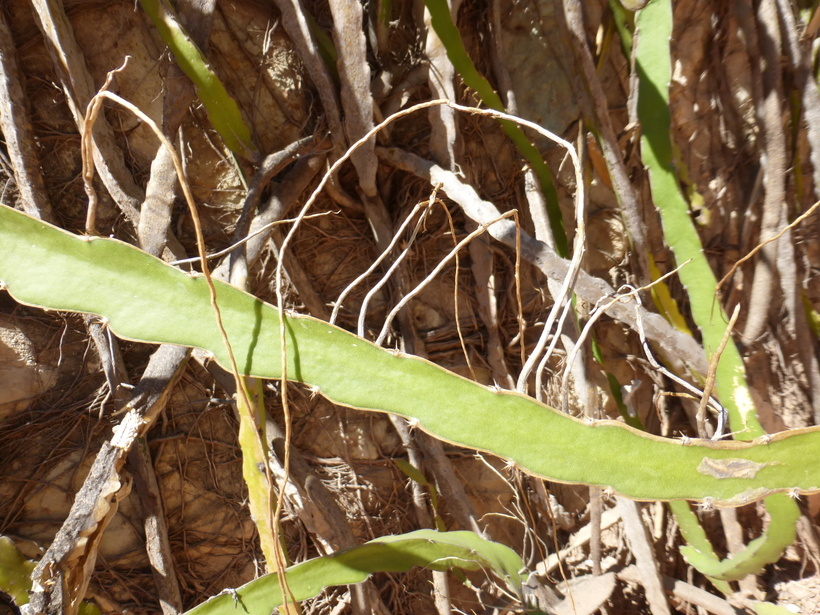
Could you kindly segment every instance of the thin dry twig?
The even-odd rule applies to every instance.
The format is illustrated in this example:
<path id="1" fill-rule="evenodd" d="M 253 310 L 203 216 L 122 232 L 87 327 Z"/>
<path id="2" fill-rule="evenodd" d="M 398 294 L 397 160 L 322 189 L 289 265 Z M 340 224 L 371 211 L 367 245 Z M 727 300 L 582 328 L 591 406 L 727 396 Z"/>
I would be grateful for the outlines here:
<path id="1" fill-rule="evenodd" d="M 761 70 L 753 69 L 753 75 L 760 84 L 756 90 L 756 110 L 764 148 L 761 159 L 764 170 L 764 194 L 761 219 L 760 238 L 764 241 L 774 235 L 784 213 L 786 197 L 787 148 L 782 119 L 783 84 L 780 71 L 781 51 L 780 27 L 774 0 L 761 0 L 756 9 L 756 25 L 747 25 L 746 34 L 752 34 L 752 28 L 757 30 L 757 46 L 749 51 L 750 55 L 760 53 L 760 58 L 749 59 L 754 64 L 760 64 Z M 757 339 L 763 332 L 772 307 L 771 297 L 778 271 L 778 245 L 766 241 L 762 256 L 755 265 L 743 334 L 746 338 Z M 786 300 L 787 321 L 792 325 L 793 315 Z M 785 290 L 787 296 L 794 293 L 794 288 Z"/>
<path id="2" fill-rule="evenodd" d="M 460 259 L 457 251 L 454 256 L 453 304 L 453 311 L 457 335 L 462 352 L 469 372 L 472 380 L 477 381 L 478 379 L 468 352 L 462 329 L 461 320 L 459 317 L 459 290 L 460 268 Z M 471 257 L 472 263 L 475 267 L 477 259 L 473 256 L 479 253 L 483 255 L 487 253 L 486 250 L 488 239 L 486 235 L 481 234 L 468 244 L 468 250 Z M 452 237 L 454 245 L 457 244 L 457 237 L 452 216 L 447 208 L 444 207 L 450 229 L 450 236 Z M 517 225 L 518 223 L 517 215 L 515 219 Z M 497 335 L 496 331 L 496 340 L 499 341 Z M 491 338 L 494 336 L 490 333 Z"/>
<path id="3" fill-rule="evenodd" d="M 424 207 L 419 202 L 405 218 L 395 233 L 393 238 L 389 244 L 367 269 L 349 284 L 340 294 L 335 302 L 330 321 L 332 325 L 336 319 L 346 297 L 382 263 L 393 249 L 399 242 L 404 232 L 417 213 Z M 426 214 L 423 214 L 417 222 L 407 244 L 377 285 L 365 296 L 360 309 L 357 329 L 359 337 L 364 337 L 364 320 L 367 310 L 367 305 L 377 289 L 383 285 L 401 261 L 405 258 Z"/>
<path id="4" fill-rule="evenodd" d="M 477 236 L 483 233 L 492 225 L 502 219 L 512 217 L 514 212 L 508 212 L 495 219 L 479 226 L 476 230 L 469 234 L 456 245 L 435 267 L 426 278 L 404 296 L 388 314 L 381 330 L 375 341 L 376 346 L 382 345 L 389 331 L 390 325 L 393 319 L 409 301 L 437 276 L 450 260 L 456 256 L 458 252 Z"/>
<path id="5" fill-rule="evenodd" d="M 265 235 L 278 226 L 294 223 L 295 219 L 293 218 L 278 219 L 260 224 L 254 222 L 270 216 L 259 216 L 251 222 L 252 230 L 244 237 L 235 241 L 229 246 L 219 251 L 208 255 L 207 257 L 209 261 L 219 258 L 229 254 L 239 246 L 249 243 L 261 236 L 265 236 L 263 239 L 267 239 Z M 177 266 L 199 262 L 199 256 L 176 260 L 169 262 L 168 265 Z M 329 211 L 308 215 L 303 219 L 315 219 L 327 216 L 338 212 Z M 253 226 L 259 226 L 261 227 L 253 230 Z"/>
<path id="6" fill-rule="evenodd" d="M 0 127 L 14 172 L 15 181 L 19 190 L 24 210 L 30 215 L 51 223 L 55 220 L 40 170 L 40 163 L 35 146 L 36 142 L 33 133 L 21 77 L 15 45 L 4 13 L 0 10 Z"/>
<path id="7" fill-rule="evenodd" d="M 208 262 L 203 231 L 194 199 L 189 185 L 185 178 L 181 162 L 170 142 L 154 121 L 134 105 L 111 92 L 100 91 L 89 104 L 88 116 L 98 115 L 104 97 L 127 108 L 149 126 L 164 146 L 168 148 L 172 155 L 174 167 L 194 224 L 198 250 L 202 272 L 209 289 L 210 298 L 219 331 L 226 348 L 232 372 L 236 381 L 237 394 L 241 399 L 241 405 L 248 409 L 252 407 L 238 369 L 238 365 L 229 339 L 223 325 L 221 312 L 217 300 L 216 290 L 209 267 Z M 283 585 L 283 596 L 289 593 L 284 572 L 284 558 L 278 538 L 278 522 L 284 490 L 280 490 L 276 511 L 271 528 L 276 546 L 276 565 L 280 580 Z M 265 472 L 269 486 L 273 484 L 270 468 L 265 463 Z M 83 135 L 90 136 L 90 130 Z"/>
<path id="8" fill-rule="evenodd" d="M 590 334 L 593 326 L 616 302 L 629 303 L 633 297 L 637 297 L 637 293 L 643 292 L 671 277 L 690 261 L 686 262 L 654 281 L 640 288 L 631 290 L 625 294 L 620 294 L 613 298 L 609 298 L 608 303 L 603 303 L 605 298 L 601 298 L 592 309 L 585 325 L 578 337 L 576 344 L 571 353 L 567 357 L 561 383 L 562 410 L 565 414 L 569 412 L 568 395 L 568 380 L 575 360 L 583 343 Z"/>
<path id="9" fill-rule="evenodd" d="M 379 281 L 375 283 L 362 300 L 357 323 L 357 334 L 361 337 L 365 337 L 365 321 L 368 307 L 371 300 L 388 281 L 392 275 L 408 255 L 420 229 L 435 199 L 435 190 L 430 201 L 414 227 L 410 237 L 402 250 Z M 406 227 L 404 223 L 395 234 L 394 240 L 383 253 L 373 264 L 381 262 L 383 256 L 387 256 L 390 246 L 395 246 L 395 240 L 400 238 L 402 230 Z M 408 216 L 405 222 L 409 222 L 422 207 L 419 203 Z M 351 288 L 361 277 L 343 291 L 348 293 Z M 367 271 L 373 271 L 370 266 Z"/>
<path id="10" fill-rule="evenodd" d="M 638 311 L 641 302 L 640 297 L 635 291 L 629 294 L 633 296 L 636 302 L 636 318 L 638 326 L 638 331 L 643 350 L 651 366 L 662 374 L 680 385 L 689 391 L 699 399 L 704 397 L 703 392 L 693 385 L 674 374 L 657 362 L 648 345 L 643 327 L 643 319 L 641 315 Z M 723 431 L 727 422 L 728 412 L 718 401 L 711 397 L 707 397 L 710 404 L 716 412 L 718 420 L 714 435 L 712 439 L 719 439 L 723 437 Z"/>
<path id="11" fill-rule="evenodd" d="M 703 438 L 707 437 L 705 426 L 705 417 L 706 409 L 710 402 L 711 395 L 716 379 L 717 370 L 721 356 L 727 344 L 731 339 L 732 333 L 740 312 L 740 304 L 736 304 L 720 343 L 711 358 L 706 380 L 703 389 L 703 394 L 700 400 L 696 415 L 697 425 L 699 436 Z"/>
<path id="12" fill-rule="evenodd" d="M 586 228 L 585 223 L 585 207 L 586 197 L 582 166 L 577 151 L 573 145 L 550 131 L 533 122 L 502 112 L 490 109 L 478 109 L 447 102 L 448 106 L 461 112 L 511 121 L 531 129 L 566 149 L 573 163 L 576 184 L 575 201 L 576 232 L 573 248 L 573 256 L 559 296 L 554 298 L 555 303 L 548 319 L 550 326 L 546 326 L 533 352 L 525 363 L 517 381 L 516 388 L 521 392 L 526 392 L 527 381 L 532 370 L 538 361 L 541 353 L 546 345 L 552 323 L 563 306 L 564 302 L 568 300 L 570 287 L 575 283 L 585 251 Z"/>
<path id="13" fill-rule="evenodd" d="M 662 578 L 650 537 L 642 520 L 638 503 L 622 497 L 617 497 L 619 511 L 624 524 L 625 531 L 630 547 L 631 552 L 635 556 L 642 584 L 646 591 L 646 596 L 652 615 L 672 615 L 664 593 Z"/>
<path id="14" fill-rule="evenodd" d="M 458 204 L 467 216 L 476 222 L 483 223 L 498 216 L 499 212 L 495 205 L 480 198 L 473 188 L 442 168 L 411 153 L 394 148 L 377 148 L 377 153 L 392 165 L 434 183 L 441 183 L 448 196 Z M 688 368 L 700 373 L 705 373 L 707 365 L 702 347 L 689 335 L 677 330 L 659 314 L 652 313 L 640 308 L 642 323 L 646 335 L 662 348 L 674 349 L 674 353 L 667 358 L 680 372 Z M 550 279 L 565 280 L 570 267 L 570 262 L 560 257 L 544 243 L 535 239 L 511 222 L 502 220 L 489 228 L 489 234 L 495 239 L 513 249 L 520 249 L 520 255 Z M 574 289 L 579 298 L 593 304 L 605 297 L 612 296 L 614 290 L 605 282 L 580 270 Z M 616 301 L 609 309 L 609 315 L 637 330 L 636 311 Z"/>
<path id="15" fill-rule="evenodd" d="M 102 107 L 101 103 L 93 104 L 97 101 L 96 97 L 89 102 L 87 112 L 84 120 L 81 141 L 82 172 L 82 176 L 85 193 L 88 198 L 88 205 L 86 215 L 85 230 L 88 235 L 97 235 L 96 226 L 96 217 L 98 201 L 97 195 L 93 185 L 93 180 L 95 171 L 94 150 L 94 143 L 92 138 L 93 130 Z M 112 83 L 114 74 L 119 71 L 124 70 L 128 62 L 127 57 L 121 67 L 115 71 L 109 73 L 100 91 L 106 91 Z"/>
<path id="16" fill-rule="evenodd" d="M 578 86 L 577 91 L 580 100 L 600 132 L 600 141 L 609 174 L 616 189 L 630 237 L 637 267 L 636 277 L 641 281 L 648 277 L 647 249 L 645 227 L 641 214 L 637 192 L 630 180 L 620 149 L 612 122 L 608 100 L 589 48 L 587 41 L 583 15 L 583 3 L 576 0 L 554 0 L 555 12 L 559 24 L 566 36 L 577 59 L 580 74 L 586 87 Z"/>
<path id="17" fill-rule="evenodd" d="M 783 235 L 797 226 L 814 213 L 820 205 L 820 201 L 816 201 L 809 209 L 799 216 L 791 223 L 784 227 L 780 232 L 759 244 L 747 254 L 736 262 L 726 274 L 721 278 L 716 287 L 716 298 L 720 296 L 721 292 L 721 288 L 734 274 L 738 267 L 751 258 L 768 244 L 781 238 Z"/>
<path id="18" fill-rule="evenodd" d="M 86 110 L 95 94 L 94 84 L 62 3 L 51 0 L 32 0 L 36 22 L 42 32 L 75 124 L 82 135 L 85 131 Z M 131 174 L 126 167 L 122 150 L 117 146 L 112 129 L 106 119 L 103 118 L 95 123 L 91 148 L 94 161 L 102 181 L 118 206 L 132 225 L 136 227 L 139 221 L 139 206 L 144 197 L 142 190 L 138 188 Z"/>
<path id="19" fill-rule="evenodd" d="M 345 143 L 338 100 L 336 96 L 336 89 L 327 67 L 322 59 L 310 29 L 305 12 L 299 0 L 274 0 L 281 14 L 284 28 L 297 50 L 298 55 L 315 87 L 322 104 L 331 139 L 334 145 L 335 153 L 333 157 L 343 150 Z"/>
<path id="20" fill-rule="evenodd" d="M 536 399 L 543 402 L 543 376 L 545 372 L 547 363 L 551 357 L 560 337 L 560 333 L 564 328 L 567 316 L 573 309 L 572 303 L 566 295 L 568 291 L 562 287 L 562 294 L 559 294 L 564 300 L 562 308 L 555 327 L 555 335 L 549 335 L 549 331 L 551 331 L 554 318 L 549 318 L 545 323 L 542 333 L 541 339 L 550 339 L 549 345 L 540 362 L 536 371 L 535 388 Z M 571 282 L 568 276 L 567 281 L 571 285 L 577 277 L 577 271 Z M 572 350 L 580 349 L 577 343 Z M 555 305 L 549 316 L 553 317 Z M 526 382 L 523 382 L 524 389 L 526 389 Z M 519 391 L 524 393 L 527 391 L 519 389 Z"/>

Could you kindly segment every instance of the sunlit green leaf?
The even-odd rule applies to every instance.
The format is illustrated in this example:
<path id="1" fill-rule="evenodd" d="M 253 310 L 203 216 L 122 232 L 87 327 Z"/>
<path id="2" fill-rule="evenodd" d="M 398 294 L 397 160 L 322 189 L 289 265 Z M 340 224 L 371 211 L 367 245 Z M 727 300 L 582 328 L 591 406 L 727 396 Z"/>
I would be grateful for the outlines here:
<path id="1" fill-rule="evenodd" d="M 705 254 L 680 186 L 673 162 L 669 94 L 672 66 L 670 48 L 673 20 L 671 0 L 651 0 L 645 8 L 638 12 L 636 20 L 639 32 L 636 65 L 639 78 L 638 112 L 642 127 L 641 148 L 642 158 L 649 174 L 652 197 L 661 214 L 665 238 L 679 263 L 690 261 L 680 271 L 679 276 L 689 295 L 692 315 L 702 334 L 704 346 L 711 354 L 718 348 L 726 330 L 727 317 L 719 302 L 715 300 L 717 282 Z M 715 556 L 691 546 L 684 549 L 684 554 L 699 570 L 712 578 L 730 580 L 759 572 L 766 564 L 776 561 L 795 537 L 795 525 L 798 515 L 796 504 L 783 495 L 766 501 L 771 521 L 766 532 L 743 552 L 721 562 Z M 728 413 L 729 421 L 736 438 L 747 440 L 764 435 L 746 381 L 744 366 L 736 344 L 729 342 L 719 359 L 716 375 L 715 392 Z"/>
<path id="2" fill-rule="evenodd" d="M 286 572 L 288 585 L 296 601 L 312 598 L 328 586 L 352 584 L 364 581 L 374 572 L 404 572 L 418 566 L 439 570 L 458 568 L 464 570 L 486 569 L 501 577 L 510 590 L 520 595 L 522 561 L 516 553 L 503 545 L 486 540 L 471 531 L 437 532 L 433 530 L 419 530 L 408 534 L 378 538 L 363 545 L 328 556 L 314 559 L 289 567 Z M 277 575 L 269 574 L 232 591 L 218 595 L 190 611 L 185 615 L 211 615 L 240 612 L 246 615 L 269 615 L 275 607 L 283 602 Z"/>
<path id="3" fill-rule="evenodd" d="M 736 505 L 777 492 L 820 489 L 820 431 L 816 428 L 797 430 L 767 437 L 764 443 L 689 441 L 666 439 L 642 433 L 617 421 L 588 422 L 575 419 L 522 395 L 479 385 L 424 360 L 383 349 L 337 327 L 307 316 L 290 316 L 286 319 L 288 372 L 293 379 L 313 385 L 331 401 L 354 408 L 399 414 L 442 440 L 499 455 L 529 473 L 556 481 L 605 486 L 637 500 L 691 499 Z M 18 301 L 46 308 L 99 314 L 107 319 L 112 330 L 124 338 L 155 343 L 170 343 L 208 349 L 223 366 L 230 365 L 216 324 L 205 280 L 177 270 L 131 246 L 112 239 L 78 237 L 0 205 L 0 278 Z M 277 309 L 240 290 L 217 282 L 217 294 L 223 320 L 242 374 L 275 379 L 281 375 Z"/>

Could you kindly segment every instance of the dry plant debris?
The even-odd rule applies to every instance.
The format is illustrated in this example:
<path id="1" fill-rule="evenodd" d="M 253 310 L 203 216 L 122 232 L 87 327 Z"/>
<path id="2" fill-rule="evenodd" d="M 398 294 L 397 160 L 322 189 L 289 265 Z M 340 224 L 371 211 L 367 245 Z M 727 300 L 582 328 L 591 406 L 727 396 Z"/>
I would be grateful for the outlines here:
<path id="1" fill-rule="evenodd" d="M 300 225 L 268 226 L 297 216 L 324 172 L 370 129 L 410 105 L 442 97 L 472 108 L 480 97 L 455 68 L 421 3 L 178 1 L 176 10 L 189 34 L 241 110 L 257 152 L 236 158 L 209 124 L 209 115 L 144 11 L 129 2 L 9 2 L 0 7 L 0 51 L 3 203 L 70 230 L 117 237 L 181 267 L 197 269 L 195 224 L 183 201 L 168 153 L 135 115 L 107 103 L 94 128 L 96 214 L 90 220 L 80 151 L 87 104 L 116 67 L 112 88 L 154 120 L 184 160 L 185 178 L 196 199 L 208 254 L 218 254 L 251 235 L 244 248 L 210 262 L 213 273 L 268 301 L 328 320 L 373 339 L 425 358 L 487 385 L 523 389 L 558 408 L 566 391 L 570 413 L 595 418 L 633 417 L 655 434 L 697 436 L 698 401 L 653 365 L 640 343 L 645 334 L 664 366 L 679 375 L 708 372 L 700 339 L 673 327 L 646 293 L 639 318 L 634 305 L 615 303 L 584 338 L 580 327 L 615 289 L 649 283 L 651 266 L 664 275 L 675 268 L 641 159 L 633 58 L 624 52 L 629 15 L 614 2 L 465 0 L 450 6 L 467 54 L 510 111 L 569 141 L 581 154 L 580 179 L 564 148 L 527 131 L 553 175 L 555 195 L 579 268 L 564 320 L 554 307 L 569 264 L 548 247 L 556 245 L 538 181 L 494 119 L 439 105 L 399 118 L 368 141 L 316 196 Z M 0 530 L 27 557 L 38 561 L 52 542 L 65 541 L 63 589 L 67 613 L 87 599 L 105 613 L 179 613 L 265 572 L 242 476 L 232 378 L 200 352 L 122 342 L 93 320 L 22 307 L 2 292 L 0 323 Z M 818 584 L 817 498 L 806 498 L 798 542 L 762 574 L 745 578 L 724 595 L 681 559 L 676 519 L 663 507 L 615 500 L 578 486 L 545 484 L 491 457 L 436 442 L 399 419 L 337 407 L 300 385 L 288 384 L 293 429 L 281 533 L 291 561 L 298 562 L 384 536 L 429 527 L 474 530 L 517 551 L 533 574 L 527 586 L 545 613 L 687 612 L 749 613 L 751 598 L 816 612 Z M 734 338 L 743 356 L 759 418 L 769 433 L 820 422 L 818 212 L 820 144 L 814 44 L 816 13 L 784 0 L 730 2 L 679 0 L 673 3 L 671 123 L 681 181 L 711 267 L 719 279 L 739 264 L 722 289 L 725 306 L 743 305 Z M 334 588 L 301 605 L 304 613 L 510 613 L 524 610 L 487 574 L 455 575 L 418 570 L 403 575 L 377 574 L 360 586 Z M 763 509 L 753 503 L 733 515 L 699 511 L 700 522 L 719 550 L 732 554 L 764 527 Z M 262 394 L 273 476 L 283 481 L 285 448 L 281 384 L 267 383 Z M 111 434 L 129 407 L 151 417 L 151 427 L 124 450 L 110 446 Z M 107 505 L 77 527 L 68 513 L 77 494 L 92 488 Z M 512 216 L 503 233 L 494 226 L 441 266 L 454 246 L 500 215 Z M 539 343 L 552 349 L 531 378 L 518 376 Z M 673 276 L 665 282 L 685 321 L 689 295 Z M 440 265 L 440 269 L 385 329 L 387 315 Z M 87 477 L 94 460 L 109 453 L 109 473 L 95 483 Z M 745 262 L 739 260 L 802 216 L 806 217 Z M 579 187 L 586 190 L 584 225 L 577 225 Z M 393 241 L 396 249 L 353 286 Z M 574 358 L 566 390 L 561 376 L 569 356 Z M 410 462 L 421 475 L 410 478 L 400 463 Z M 0 613 L 15 609 L 0 596 Z"/>

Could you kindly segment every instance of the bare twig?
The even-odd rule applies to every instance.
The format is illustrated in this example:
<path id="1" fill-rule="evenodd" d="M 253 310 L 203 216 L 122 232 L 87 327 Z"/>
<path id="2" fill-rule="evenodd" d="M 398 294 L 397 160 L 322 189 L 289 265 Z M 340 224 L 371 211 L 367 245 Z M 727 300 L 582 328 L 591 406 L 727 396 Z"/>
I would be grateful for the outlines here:
<path id="1" fill-rule="evenodd" d="M 344 124 L 349 141 L 355 141 L 373 128 L 373 102 L 370 90 L 370 68 L 367 58 L 365 37 L 362 28 L 363 15 L 361 3 L 344 0 L 329 0 L 329 5 L 333 18 L 333 37 L 338 55 L 339 78 L 341 83 L 341 101 L 344 114 Z M 351 159 L 359 178 L 359 185 L 368 199 L 377 197 L 376 174 L 378 163 L 374 150 L 376 140 L 367 140 L 352 152 Z"/>
<path id="2" fill-rule="evenodd" d="M 306 152 L 306 148 L 313 142 L 313 138 L 305 138 L 290 144 L 284 148 L 265 157 L 262 161 L 249 187 L 243 204 L 242 211 L 235 227 L 233 238 L 235 248 L 230 254 L 230 273 L 231 283 L 241 288 L 245 286 L 247 280 L 248 268 L 247 257 L 242 240 L 246 238 L 261 198 L 263 191 L 274 177 L 293 159 Z"/>
<path id="3" fill-rule="evenodd" d="M 335 87 L 328 70 L 321 57 L 312 35 L 300 0 L 276 0 L 276 4 L 281 13 L 284 27 L 288 35 L 295 45 L 298 55 L 314 85 L 322 104 L 335 152 L 332 158 L 336 157 L 345 147 L 344 132 L 342 128 L 341 115 Z"/>
<path id="4" fill-rule="evenodd" d="M 221 311 L 218 304 L 216 290 L 209 267 L 201 224 L 190 187 L 185 179 L 181 163 L 172 145 L 153 120 L 132 104 L 111 92 L 100 91 L 89 104 L 89 116 L 93 116 L 99 112 L 103 99 L 107 98 L 125 107 L 145 122 L 152 130 L 160 141 L 172 154 L 175 169 L 194 224 L 201 269 L 209 291 L 211 305 L 216 318 L 216 323 L 227 352 L 231 369 L 237 384 L 237 394 L 242 402 L 237 406 L 249 409 L 252 407 L 242 380 L 231 344 L 223 325 Z M 271 531 L 274 537 L 276 566 L 281 573 L 284 569 L 283 557 L 278 540 L 278 524 L 283 492 L 280 491 L 276 512 L 272 521 Z M 283 595 L 287 595 L 287 583 L 284 575 L 280 573 L 279 577 L 283 585 Z M 268 486 L 273 484 L 269 467 L 265 465 Z M 245 417 L 252 423 L 254 417 Z"/>
<path id="5" fill-rule="evenodd" d="M 706 380 L 703 389 L 703 393 L 697 410 L 696 417 L 699 436 L 703 438 L 707 437 L 705 426 L 705 417 L 706 409 L 709 404 L 712 391 L 715 383 L 718 366 L 723 352 L 731 338 L 733 330 L 740 312 L 740 304 L 736 304 L 721 341 L 711 358 Z"/>
<path id="6" fill-rule="evenodd" d="M 765 241 L 775 235 L 781 220 L 781 211 L 785 206 L 785 180 L 787 164 L 785 137 L 782 124 L 782 85 L 780 73 L 780 30 L 774 0 L 761 0 L 757 10 L 757 26 L 764 31 L 757 38 L 762 57 L 763 70 L 758 77 L 761 81 L 760 98 L 756 101 L 758 121 L 761 126 L 765 151 L 762 159 L 765 170 L 764 184 L 765 188 L 760 234 L 761 241 Z M 747 318 L 743 333 L 744 337 L 755 340 L 763 333 L 772 305 L 772 292 L 776 277 L 778 250 L 777 244 L 767 242 L 755 267 L 751 293 L 747 310 Z"/>
<path id="7" fill-rule="evenodd" d="M 586 31 L 583 18 L 583 3 L 576 0 L 562 0 L 554 0 L 558 25 L 566 30 L 580 69 L 580 73 L 586 87 L 576 88 L 580 100 L 600 132 L 600 142 L 608 170 L 620 202 L 631 242 L 637 270 L 635 274 L 638 280 L 648 279 L 647 246 L 645 232 L 645 224 L 641 212 L 637 193 L 631 181 L 623 160 L 612 123 L 607 99 L 586 40 Z"/>
<path id="8" fill-rule="evenodd" d="M 674 578 L 663 576 L 662 581 L 664 590 L 670 593 L 680 600 L 702 608 L 706 611 L 715 615 L 743 615 L 749 611 L 735 608 L 725 600 L 693 585 Z M 617 577 L 623 581 L 630 583 L 640 583 L 643 577 L 637 566 L 632 565 L 617 572 Z"/>
<path id="9" fill-rule="evenodd" d="M 89 102 L 81 133 L 82 174 L 84 189 L 88 198 L 85 228 L 87 234 L 96 236 L 96 217 L 98 198 L 93 183 L 96 161 L 94 157 L 95 146 L 93 138 L 94 130 L 102 106 L 99 99 L 95 97 Z M 118 68 L 109 72 L 100 92 L 104 92 L 110 87 L 115 73 L 121 72 L 127 65 L 130 58 L 126 57 L 122 65 Z"/>
<path id="10" fill-rule="evenodd" d="M 672 615 L 664 593 L 662 579 L 651 541 L 641 517 L 638 503 L 622 497 L 617 497 L 618 506 L 632 554 L 636 557 L 641 582 L 646 591 L 647 602 L 653 615 Z"/>
<path id="11" fill-rule="evenodd" d="M 386 337 L 388 333 L 391 322 L 404 306 L 430 282 L 437 276 L 450 260 L 456 256 L 458 252 L 477 236 L 483 233 L 492 225 L 498 221 L 512 216 L 514 212 L 507 212 L 496 219 L 481 225 L 474 231 L 461 240 L 436 266 L 421 283 L 417 284 L 415 288 L 405 294 L 403 298 L 393 308 L 388 314 L 381 330 L 375 341 L 375 345 L 381 345 Z"/>
<path id="12" fill-rule="evenodd" d="M 813 180 L 815 197 L 820 196 L 820 98 L 812 72 L 812 53 L 809 45 L 803 45 L 798 36 L 798 28 L 792 3 L 785 0 L 776 0 L 778 12 L 783 25 L 789 60 L 794 71 L 796 84 L 800 92 L 803 107 L 802 111 L 806 122 L 806 135 L 811 146 L 809 154 L 812 165 Z M 820 14 L 815 9 L 815 19 Z"/>
<path id="13" fill-rule="evenodd" d="M 405 246 L 378 282 L 372 286 L 362 301 L 357 322 L 357 334 L 361 337 L 365 337 L 365 321 L 369 304 L 372 299 L 389 280 L 391 275 L 399 268 L 401 264 L 408 255 L 420 229 L 435 199 L 435 189 L 429 203 L 417 221 Z M 422 208 L 421 204 L 417 204 L 396 232 L 394 238 L 379 258 L 374 261 L 374 265 L 380 263 L 399 239 L 408 222 L 414 218 L 416 213 Z M 347 293 L 357 282 L 374 269 L 373 264 L 365 272 L 345 289 L 342 294 Z M 341 295 L 336 304 L 337 308 L 340 304 Z"/>
<path id="14" fill-rule="evenodd" d="M 47 47 L 67 100 L 68 106 L 78 130 L 82 136 L 85 130 L 86 110 L 95 94 L 93 81 L 62 4 L 54 0 L 32 0 L 37 23 L 45 38 Z M 94 124 L 91 148 L 95 165 L 106 188 L 130 223 L 136 227 L 139 221 L 139 207 L 144 195 L 125 165 L 123 154 L 116 144 L 113 132 L 105 117 Z"/>
<path id="15" fill-rule="evenodd" d="M 365 271 L 348 285 L 340 294 L 333 308 L 333 315 L 329 321 L 334 323 L 344 300 L 349 293 L 378 267 L 390 254 L 393 249 L 398 243 L 407 227 L 422 207 L 419 202 L 407 216 L 396 231 L 390 243 Z M 416 222 L 407 244 L 399 254 L 381 278 L 366 294 L 359 309 L 359 319 L 356 329 L 360 338 L 364 336 L 364 322 L 367 315 L 367 306 L 375 295 L 387 282 L 392 274 L 410 252 L 410 247 L 413 243 L 424 220 L 427 209 Z"/>
<path id="16" fill-rule="evenodd" d="M 546 560 L 539 562 L 534 566 L 534 570 L 539 574 L 548 575 L 561 565 L 561 561 L 569 556 L 572 551 L 588 543 L 592 538 L 594 532 L 590 523 L 577 531 L 571 536 L 569 543 L 564 548 L 559 551 L 549 554 Z M 602 512 L 600 526 L 601 530 L 605 530 L 613 526 L 620 521 L 621 517 L 618 508 L 611 508 Z"/>
<path id="17" fill-rule="evenodd" d="M 643 329 L 643 320 L 641 314 L 636 311 L 636 318 L 638 325 L 638 332 L 645 355 L 651 366 L 668 378 L 674 381 L 693 394 L 698 398 L 704 398 L 703 392 L 659 364 L 653 355 L 647 343 L 645 333 Z M 713 439 L 720 439 L 723 435 L 723 431 L 727 422 L 728 412 L 718 401 L 713 398 L 706 396 L 717 415 L 718 420 Z M 628 294 L 635 298 L 637 304 L 636 309 L 640 307 L 640 297 L 638 293 L 634 291 Z"/>
<path id="18" fill-rule="evenodd" d="M 473 188 L 442 168 L 413 154 L 393 148 L 377 148 L 377 154 L 391 164 L 425 179 L 433 184 L 440 183 L 448 196 L 459 204 L 466 215 L 478 223 L 484 223 L 498 217 L 499 211 L 493 204 L 480 198 Z M 703 350 L 692 337 L 673 328 L 663 317 L 640 308 L 643 329 L 646 336 L 662 348 L 675 350 L 667 359 L 681 371 L 687 367 L 701 373 L 705 373 L 707 366 Z M 565 280 L 570 267 L 570 262 L 560 257 L 544 243 L 519 230 L 512 222 L 500 221 L 488 228 L 489 234 L 512 249 L 517 248 L 517 236 L 520 231 L 520 251 L 522 258 L 531 263 L 550 279 Z M 581 270 L 574 288 L 579 298 L 593 304 L 603 298 L 614 294 L 614 290 L 604 281 L 593 277 Z M 638 331 L 636 311 L 617 301 L 608 308 L 608 314 Z"/>
<path id="19" fill-rule="evenodd" d="M 469 244 L 470 263 L 475 284 L 479 315 L 487 332 L 488 338 L 484 347 L 487 354 L 487 360 L 492 371 L 495 384 L 503 388 L 510 389 L 515 388 L 515 381 L 510 372 L 505 360 L 499 329 L 497 289 L 497 276 L 494 270 L 494 260 L 489 237 L 482 235 Z M 457 306 L 458 288 L 456 284 L 454 292 L 454 297 Z M 458 315 L 458 309 L 453 310 Z M 456 318 L 457 324 L 460 319 Z"/>
<path id="20" fill-rule="evenodd" d="M 15 45 L 4 12 L 0 11 L 0 126 L 14 171 L 14 176 L 20 195 L 24 211 L 30 215 L 54 224 L 54 217 L 40 170 L 40 163 L 35 147 L 36 141 L 33 134 L 20 72 Z"/>
<path id="21" fill-rule="evenodd" d="M 797 226 L 814 213 L 820 205 L 820 201 L 813 204 L 809 209 L 775 235 L 760 243 L 752 250 L 747 254 L 736 262 L 728 272 L 720 280 L 717 285 L 718 292 L 720 292 L 721 287 L 733 276 L 738 267 L 748 260 L 755 256 L 755 254 L 766 246 L 766 245 L 779 239 L 787 232 Z"/>
<path id="22" fill-rule="evenodd" d="M 149 558 L 160 605 L 163 615 L 175 615 L 183 610 L 182 600 L 174 566 L 174 562 L 168 538 L 168 528 L 162 504 L 162 500 L 148 447 L 144 437 L 127 453 L 130 469 L 134 476 L 134 485 L 139 496 L 144 520 L 144 528 L 146 540 L 146 549 Z"/>

